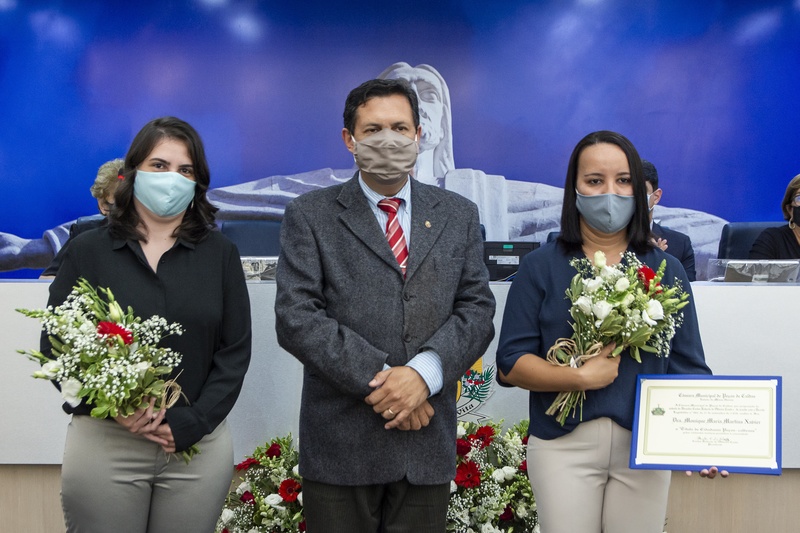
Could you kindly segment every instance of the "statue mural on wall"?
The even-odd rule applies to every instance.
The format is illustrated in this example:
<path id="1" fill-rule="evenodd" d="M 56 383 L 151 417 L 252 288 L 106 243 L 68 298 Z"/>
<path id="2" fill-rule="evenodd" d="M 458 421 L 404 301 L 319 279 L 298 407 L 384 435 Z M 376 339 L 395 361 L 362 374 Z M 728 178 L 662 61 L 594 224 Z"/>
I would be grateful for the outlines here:
<path id="1" fill-rule="evenodd" d="M 416 179 L 460 193 L 478 205 L 487 240 L 546 241 L 549 233 L 559 229 L 563 189 L 541 183 L 511 180 L 474 169 L 456 168 L 453 150 L 452 121 L 449 88 L 440 73 L 432 66 L 423 64 L 413 67 L 403 61 L 390 66 L 380 74 L 379 78 L 404 79 L 410 82 L 419 97 L 420 118 L 423 134 L 420 140 L 420 153 L 414 173 Z M 218 220 L 247 219 L 281 219 L 286 205 L 293 198 L 307 191 L 340 183 L 351 178 L 356 169 L 320 169 L 292 175 L 273 176 L 208 191 L 208 199 L 220 208 Z M 699 279 L 706 279 L 707 260 L 716 257 L 720 233 L 726 221 L 711 214 L 687 209 L 662 207 L 658 205 L 654 214 L 662 225 L 690 235 L 694 248 Z M 28 268 L 44 268 L 67 239 L 71 222 L 46 231 L 41 239 L 28 239 L 0 232 L 0 271 Z"/>

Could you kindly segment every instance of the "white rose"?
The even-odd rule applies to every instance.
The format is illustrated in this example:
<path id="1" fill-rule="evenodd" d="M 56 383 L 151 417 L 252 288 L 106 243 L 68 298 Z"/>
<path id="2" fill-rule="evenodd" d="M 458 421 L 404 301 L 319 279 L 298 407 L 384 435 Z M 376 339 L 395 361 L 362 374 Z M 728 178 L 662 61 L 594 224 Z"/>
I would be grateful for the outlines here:
<path id="1" fill-rule="evenodd" d="M 135 363 L 134 367 L 138 373 L 140 379 L 144 377 L 147 371 L 150 367 L 150 364 L 146 362 L 140 362 L 136 364 Z"/>
<path id="2" fill-rule="evenodd" d="M 62 365 L 57 361 L 50 361 L 42 365 L 41 372 L 46 378 L 51 379 L 55 377 L 62 369 Z"/>
<path id="3" fill-rule="evenodd" d="M 450 487 L 450 492 L 451 494 L 456 492 L 457 490 L 457 486 L 455 482 L 451 480 Z"/>
<path id="4" fill-rule="evenodd" d="M 612 305 L 606 301 L 600 301 L 595 303 L 592 307 L 592 311 L 598 320 L 601 321 L 605 319 L 613 309 Z"/>
<path id="5" fill-rule="evenodd" d="M 466 429 L 462 426 L 459 424 L 457 427 L 457 435 L 459 438 L 464 436 L 465 434 L 466 436 Z"/>
<path id="6" fill-rule="evenodd" d="M 643 321 L 647 324 L 651 326 L 653 326 L 657 325 L 657 322 L 653 320 L 649 317 L 648 312 L 644 309 L 641 313 Z"/>
<path id="7" fill-rule="evenodd" d="M 606 257 L 604 253 L 599 250 L 595 252 L 594 257 L 594 263 L 596 267 L 601 269 L 606 266 Z"/>
<path id="8" fill-rule="evenodd" d="M 299 465 L 295 465 L 292 469 L 292 471 L 295 477 L 299 477 Z"/>
<path id="9" fill-rule="evenodd" d="M 617 268 L 606 266 L 602 268 L 600 276 L 604 279 L 610 281 L 610 282 L 619 278 L 623 275 Z"/>
<path id="10" fill-rule="evenodd" d="M 492 525 L 492 524 L 488 522 L 484 524 L 483 525 L 481 529 L 481 533 L 497 533 L 499 530 Z"/>
<path id="11" fill-rule="evenodd" d="M 627 277 L 620 277 L 615 284 L 615 290 L 620 292 L 625 291 L 630 287 L 630 282 Z"/>
<path id="12" fill-rule="evenodd" d="M 516 511 L 516 516 L 520 518 L 524 518 L 527 517 L 528 513 L 526 508 L 524 505 L 520 505 L 515 511 Z"/>
<path id="13" fill-rule="evenodd" d="M 505 479 L 509 481 L 513 479 L 517 472 L 517 469 L 513 467 L 509 466 L 508 466 L 501 467 L 505 477 Z"/>
<path id="14" fill-rule="evenodd" d="M 61 394 L 65 401 L 72 407 L 77 407 L 81 401 L 78 395 L 82 387 L 81 382 L 74 378 L 70 378 L 61 383 Z"/>
<path id="15" fill-rule="evenodd" d="M 501 469 L 497 469 L 492 472 L 491 476 L 496 482 L 501 483 L 505 481 L 505 476 L 502 470 Z"/>
<path id="16" fill-rule="evenodd" d="M 302 507 L 303 505 L 303 493 L 301 492 L 297 494 L 297 501 Z"/>
<path id="17" fill-rule="evenodd" d="M 249 483 L 245 481 L 246 482 L 243 482 L 237 487 L 236 492 L 238 495 L 242 495 L 243 493 L 247 491 L 251 491 L 251 487 Z"/>
<path id="18" fill-rule="evenodd" d="M 226 508 L 222 510 L 221 517 L 220 517 L 223 524 L 227 524 L 234 517 L 235 513 L 230 509 Z"/>
<path id="19" fill-rule="evenodd" d="M 656 300 L 652 299 L 648 301 L 646 311 L 650 318 L 654 320 L 664 320 L 664 313 L 663 308 L 660 302 Z"/>
<path id="20" fill-rule="evenodd" d="M 586 290 L 586 292 L 591 294 L 595 292 L 602 286 L 603 282 L 601 278 L 598 277 L 584 282 L 584 286 Z"/>
<path id="21" fill-rule="evenodd" d="M 592 303 L 589 297 L 584 295 L 579 297 L 574 304 L 585 314 L 590 315 L 592 311 Z"/>
<path id="22" fill-rule="evenodd" d="M 284 510 L 285 508 L 279 504 L 283 503 L 283 498 L 278 494 L 273 494 L 268 495 L 265 499 L 265 502 L 272 507 L 278 510 Z"/>

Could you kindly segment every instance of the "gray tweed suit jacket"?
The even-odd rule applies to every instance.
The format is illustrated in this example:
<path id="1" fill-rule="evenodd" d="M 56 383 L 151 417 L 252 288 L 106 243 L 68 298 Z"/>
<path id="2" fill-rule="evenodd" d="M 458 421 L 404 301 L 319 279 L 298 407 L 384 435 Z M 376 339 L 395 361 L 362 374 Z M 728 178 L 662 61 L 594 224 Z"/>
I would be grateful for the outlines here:
<path id="1" fill-rule="evenodd" d="M 293 200 L 286 208 L 281 231 L 281 254 L 277 269 L 276 328 L 279 344 L 305 365 L 300 420 L 300 474 L 310 480 L 337 485 L 360 485 L 389 483 L 406 477 L 413 484 L 445 484 L 455 475 L 456 410 L 456 384 L 462 374 L 484 353 L 493 336 L 494 295 L 490 292 L 476 205 L 459 195 L 411 180 L 411 232 L 407 273 L 405 280 L 356 177 L 346 183 L 307 193 Z M 384 420 L 363 400 L 372 390 L 367 383 L 386 365 L 401 366 L 422 350 L 435 350 L 442 360 L 444 384 L 442 391 L 428 399 L 436 411 L 429 426 L 418 431 L 384 430 Z"/>

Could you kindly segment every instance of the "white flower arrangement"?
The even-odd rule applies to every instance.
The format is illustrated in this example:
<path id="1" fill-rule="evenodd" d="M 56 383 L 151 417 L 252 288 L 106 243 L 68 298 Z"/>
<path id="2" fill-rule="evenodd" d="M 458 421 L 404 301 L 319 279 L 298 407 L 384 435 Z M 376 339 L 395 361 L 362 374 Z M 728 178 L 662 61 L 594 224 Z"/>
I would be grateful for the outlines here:
<path id="1" fill-rule="evenodd" d="M 562 366 L 579 367 L 588 359 L 598 354 L 604 346 L 614 342 L 616 346 L 611 355 L 616 358 L 626 348 L 635 360 L 641 363 L 641 352 L 648 352 L 660 357 L 669 356 L 670 342 L 683 321 L 682 308 L 687 305 L 689 296 L 678 283 L 671 288 L 661 284 L 667 263 L 664 259 L 656 272 L 645 265 L 630 251 L 623 254 L 621 262 L 616 265 L 608 265 L 604 253 L 599 251 L 595 254 L 593 263 L 587 259 L 573 259 L 570 263 L 578 272 L 572 279 L 566 294 L 572 304 L 570 312 L 574 334 L 570 339 L 558 339 L 547 355 L 547 361 Z M 570 413 L 574 416 L 578 407 L 582 407 L 586 396 L 584 391 L 561 392 L 547 411 L 563 425 Z"/>
<path id="2" fill-rule="evenodd" d="M 82 277 L 62 305 L 38 310 L 16 309 L 26 316 L 39 319 L 52 347 L 52 359 L 38 350 L 17 350 L 43 366 L 32 377 L 55 381 L 59 386 L 63 399 L 73 408 L 85 401 L 91 408 L 91 417 L 98 418 L 129 416 L 154 397 L 156 410 L 171 406 L 180 394 L 180 387 L 172 380 L 166 381 L 161 377 L 168 376 L 180 363 L 183 355 L 168 348 L 158 346 L 161 340 L 170 335 L 181 335 L 184 331 L 179 323 L 168 324 L 164 318 L 155 315 L 145 320 L 134 315 L 132 307 L 123 311 L 110 289 L 93 287 Z M 194 446 L 181 454 L 187 462 L 199 449 Z"/>

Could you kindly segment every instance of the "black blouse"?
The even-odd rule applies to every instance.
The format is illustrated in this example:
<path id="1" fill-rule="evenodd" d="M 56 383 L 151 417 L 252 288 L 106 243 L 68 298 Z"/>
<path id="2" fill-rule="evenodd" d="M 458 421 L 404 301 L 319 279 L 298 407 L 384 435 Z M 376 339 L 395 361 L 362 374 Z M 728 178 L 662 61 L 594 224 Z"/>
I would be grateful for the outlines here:
<path id="1" fill-rule="evenodd" d="M 800 244 L 797 240 L 793 231 L 787 224 L 783 226 L 767 228 L 757 237 L 750 251 L 749 258 L 759 260 L 788 259 L 800 259 Z"/>
<path id="2" fill-rule="evenodd" d="M 186 449 L 214 430 L 230 412 L 240 392 L 251 354 L 251 326 L 249 296 L 238 252 L 234 244 L 218 232 L 211 232 L 205 240 L 195 244 L 180 240 L 160 258 L 157 273 L 149 266 L 139 242 L 112 238 L 106 226 L 77 235 L 70 244 L 57 275 L 50 287 L 49 305 L 61 305 L 80 277 L 84 277 L 92 286 L 109 287 L 124 310 L 131 305 L 135 314 L 143 319 L 156 315 L 182 325 L 185 333 L 166 337 L 160 344 L 182 353 L 183 360 L 173 373 L 186 396 L 165 413 L 179 453 Z M 65 412 L 87 416 L 92 408 L 83 403 L 74 409 L 65 403 Z M 42 352 L 49 353 L 50 344 L 43 335 Z"/>

